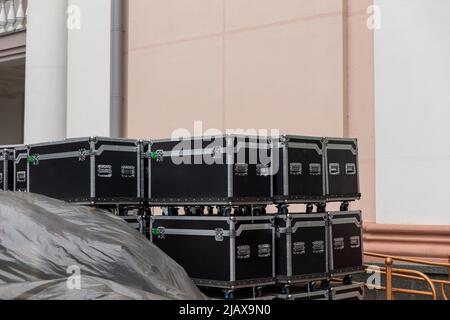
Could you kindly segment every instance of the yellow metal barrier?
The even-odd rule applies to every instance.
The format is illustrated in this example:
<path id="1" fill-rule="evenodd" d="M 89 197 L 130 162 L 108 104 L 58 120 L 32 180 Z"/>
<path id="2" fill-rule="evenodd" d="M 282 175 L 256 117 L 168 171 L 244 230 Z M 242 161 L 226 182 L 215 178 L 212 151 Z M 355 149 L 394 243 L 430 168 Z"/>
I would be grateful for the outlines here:
<path id="1" fill-rule="evenodd" d="M 438 296 L 436 288 L 436 284 L 441 286 L 441 293 L 444 300 L 449 300 L 446 291 L 446 286 L 449 286 L 449 294 L 450 292 L 450 253 L 449 256 L 449 263 L 441 263 L 416 259 L 385 255 L 381 254 L 366 252 L 365 256 L 384 259 L 385 267 L 381 268 L 378 270 L 371 270 L 386 275 L 386 287 L 376 287 L 374 289 L 386 291 L 386 296 L 387 300 L 394 300 L 397 293 L 427 296 L 432 297 L 433 300 L 438 300 Z M 415 270 L 394 268 L 393 266 L 396 261 L 404 262 L 419 265 L 446 267 L 448 270 L 448 280 L 444 280 L 432 279 L 424 273 Z M 429 291 L 411 290 L 410 289 L 394 288 L 392 283 L 393 277 L 426 282 L 430 289 Z"/>

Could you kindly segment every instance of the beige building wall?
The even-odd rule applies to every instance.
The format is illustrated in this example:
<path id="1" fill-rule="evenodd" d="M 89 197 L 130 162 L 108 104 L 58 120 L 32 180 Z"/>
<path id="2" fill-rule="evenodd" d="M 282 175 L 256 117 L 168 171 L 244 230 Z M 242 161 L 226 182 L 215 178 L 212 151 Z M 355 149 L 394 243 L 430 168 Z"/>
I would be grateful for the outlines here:
<path id="1" fill-rule="evenodd" d="M 205 128 L 231 129 L 235 128 L 280 129 L 283 133 L 325 136 L 351 135 L 360 139 L 363 201 L 357 206 L 363 209 L 369 221 L 375 221 L 374 193 L 373 72 L 373 36 L 366 26 L 366 10 L 372 0 L 132 0 L 127 5 L 126 84 L 125 133 L 127 137 L 170 137 L 174 129 L 185 128 L 192 132 L 194 120 L 202 120 Z"/>

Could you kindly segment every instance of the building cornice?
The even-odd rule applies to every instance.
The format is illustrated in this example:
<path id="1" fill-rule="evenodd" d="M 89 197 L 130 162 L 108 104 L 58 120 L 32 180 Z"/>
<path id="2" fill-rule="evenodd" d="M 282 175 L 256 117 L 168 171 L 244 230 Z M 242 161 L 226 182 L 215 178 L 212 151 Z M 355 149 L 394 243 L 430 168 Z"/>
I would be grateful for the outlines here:
<path id="1" fill-rule="evenodd" d="M 22 32 L 17 32 L 1 36 L 0 39 L 0 62 L 2 62 L 19 59 L 21 58 L 25 58 L 26 48 L 26 31 L 20 31 Z"/>

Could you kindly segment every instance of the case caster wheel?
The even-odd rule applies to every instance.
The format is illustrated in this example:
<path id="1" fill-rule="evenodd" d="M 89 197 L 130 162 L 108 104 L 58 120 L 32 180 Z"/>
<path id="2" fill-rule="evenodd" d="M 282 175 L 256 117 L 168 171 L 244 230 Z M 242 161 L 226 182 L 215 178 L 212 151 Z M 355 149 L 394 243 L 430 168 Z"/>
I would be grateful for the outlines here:
<path id="1" fill-rule="evenodd" d="M 166 207 L 168 208 L 163 208 L 163 216 L 178 216 L 179 209 L 174 207 Z"/>
<path id="2" fill-rule="evenodd" d="M 235 208 L 234 211 L 234 215 L 237 216 L 243 216 L 244 214 L 244 210 L 246 210 L 242 207 L 237 207 L 239 208 Z"/>
<path id="3" fill-rule="evenodd" d="M 220 207 L 218 208 L 219 214 L 220 216 L 227 217 L 231 216 L 232 211 L 231 207 Z"/>
<path id="4" fill-rule="evenodd" d="M 226 292 L 225 290 L 224 296 L 225 300 L 234 300 L 234 291 L 227 290 Z"/>
<path id="5" fill-rule="evenodd" d="M 257 216 L 261 216 L 266 215 L 266 208 L 263 206 L 258 206 L 253 209 L 253 215 Z"/>
<path id="6" fill-rule="evenodd" d="M 343 280 L 343 284 L 347 286 L 348 285 L 352 285 L 353 281 L 353 277 L 350 275 L 346 275 L 348 276 L 345 276 Z"/>
<path id="7" fill-rule="evenodd" d="M 307 290 L 308 292 L 312 292 L 316 290 L 316 282 L 309 282 L 307 285 Z"/>
<path id="8" fill-rule="evenodd" d="M 188 207 L 184 207 L 184 212 L 186 216 L 193 216 L 193 213 L 192 208 Z"/>
<path id="9" fill-rule="evenodd" d="M 321 284 L 321 288 L 324 289 L 329 289 L 330 287 L 330 281 L 328 280 L 322 280 Z"/>
<path id="10" fill-rule="evenodd" d="M 317 213 L 326 213 L 326 203 L 320 203 L 318 204 L 317 205 Z"/>
<path id="11" fill-rule="evenodd" d="M 127 207 L 119 207 L 119 212 L 118 210 L 119 216 L 128 216 L 128 213 L 129 211 Z"/>
<path id="12" fill-rule="evenodd" d="M 286 285 L 282 287 L 281 292 L 282 295 L 289 295 L 290 293 L 290 286 L 288 285 Z"/>
<path id="13" fill-rule="evenodd" d="M 281 215 L 287 215 L 289 212 L 288 205 L 279 205 L 277 206 L 278 210 L 278 214 Z"/>
<path id="14" fill-rule="evenodd" d="M 255 290 L 255 297 L 260 298 L 263 296 L 263 287 L 257 287 Z"/>
<path id="15" fill-rule="evenodd" d="M 195 207 L 191 209 L 192 215 L 197 216 L 204 216 L 204 213 L 205 207 L 201 206 L 199 207 Z"/>
<path id="16" fill-rule="evenodd" d="M 308 214 L 312 214 L 314 210 L 314 206 L 312 204 L 308 204 L 306 207 L 306 213 Z"/>
<path id="17" fill-rule="evenodd" d="M 350 210 L 349 209 L 350 203 L 348 202 L 343 202 L 340 207 L 340 211 L 342 212 L 346 212 Z"/>

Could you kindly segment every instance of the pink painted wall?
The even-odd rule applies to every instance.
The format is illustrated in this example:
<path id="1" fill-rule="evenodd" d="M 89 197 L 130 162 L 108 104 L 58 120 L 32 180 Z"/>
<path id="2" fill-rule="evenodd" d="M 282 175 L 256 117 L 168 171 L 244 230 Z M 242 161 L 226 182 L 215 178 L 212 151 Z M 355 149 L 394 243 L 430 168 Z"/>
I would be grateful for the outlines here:
<path id="1" fill-rule="evenodd" d="M 373 36 L 366 26 L 368 16 L 365 12 L 372 0 L 184 0 L 128 0 L 126 60 L 127 76 L 125 123 L 126 137 L 168 137 L 177 128 L 192 129 L 194 120 L 202 120 L 205 127 L 222 129 L 233 128 L 279 129 L 284 133 L 327 136 L 353 136 L 360 139 L 362 192 L 365 198 L 356 206 L 363 209 L 368 221 L 375 221 L 374 154 Z"/>

